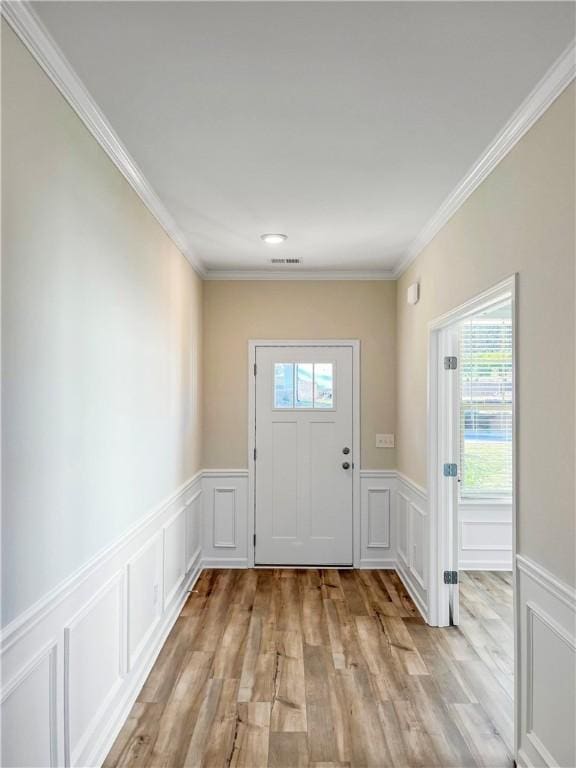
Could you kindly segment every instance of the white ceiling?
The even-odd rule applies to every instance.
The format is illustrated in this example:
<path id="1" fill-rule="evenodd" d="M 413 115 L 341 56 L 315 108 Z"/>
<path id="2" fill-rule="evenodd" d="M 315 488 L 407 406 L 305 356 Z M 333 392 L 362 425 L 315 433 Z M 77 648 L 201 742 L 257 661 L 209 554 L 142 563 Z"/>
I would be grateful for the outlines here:
<path id="1" fill-rule="evenodd" d="M 263 269 L 272 256 L 301 257 L 307 270 L 361 270 L 393 268 L 446 198 L 574 36 L 574 3 L 542 2 L 87 2 L 34 2 L 34 8 L 188 240 L 196 256 L 210 269 Z M 263 232 L 286 232 L 288 243 L 272 249 L 258 239 Z"/>

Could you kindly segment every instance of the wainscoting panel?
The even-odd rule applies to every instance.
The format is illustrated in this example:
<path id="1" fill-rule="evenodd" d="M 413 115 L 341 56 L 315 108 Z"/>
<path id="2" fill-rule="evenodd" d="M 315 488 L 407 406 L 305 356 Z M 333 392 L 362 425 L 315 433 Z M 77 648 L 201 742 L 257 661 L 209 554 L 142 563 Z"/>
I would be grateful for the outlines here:
<path id="1" fill-rule="evenodd" d="M 461 502 L 458 509 L 459 527 L 459 567 L 464 570 L 512 570 L 512 508 L 510 504 L 496 503 Z"/>
<path id="2" fill-rule="evenodd" d="M 385 470 L 360 470 L 360 523 L 361 551 L 360 568 L 395 568 L 396 552 L 394 544 L 395 532 L 395 497 L 396 473 Z"/>
<path id="3" fill-rule="evenodd" d="M 390 517 L 391 513 L 390 494 L 390 489 L 368 488 L 367 491 L 368 500 L 367 509 L 367 542 L 366 546 L 369 548 L 386 549 L 390 548 Z"/>
<path id="4" fill-rule="evenodd" d="M 202 548 L 202 524 L 203 512 L 202 507 L 203 493 L 201 488 L 197 488 L 187 501 L 186 506 L 186 573 L 190 572 L 201 556 Z"/>
<path id="5" fill-rule="evenodd" d="M 576 738 L 574 726 L 576 719 L 576 701 L 574 684 L 576 679 L 576 590 L 563 583 L 529 558 L 517 555 L 517 578 L 520 619 L 520 688 L 522 694 L 518 740 L 520 763 L 526 766 L 576 766 Z"/>
<path id="6" fill-rule="evenodd" d="M 246 470 L 210 470 L 199 473 L 142 521 L 5 628 L 2 633 L 1 658 L 4 685 L 0 697 L 3 732 L 2 764 L 10 767 L 100 765 L 124 721 L 179 612 L 188 592 L 203 567 L 246 567 L 248 563 L 248 479 Z M 576 593 L 528 558 L 517 556 L 517 597 L 521 622 L 519 666 L 522 697 L 518 739 L 518 761 L 522 766 L 576 766 L 573 722 L 576 717 L 573 682 L 576 671 Z M 428 615 L 428 505 L 425 491 L 401 475 L 388 471 L 362 471 L 360 485 L 361 568 L 396 568 L 423 616 Z M 476 528 L 482 530 L 483 543 L 499 548 L 498 532 L 471 521 L 462 538 L 465 553 L 477 548 Z"/>
<path id="7" fill-rule="evenodd" d="M 424 593 L 426 586 L 427 577 L 426 573 L 427 563 L 427 515 L 423 508 L 415 503 L 409 502 L 410 520 L 409 530 L 411 535 L 410 557 L 410 572 L 415 579 Z"/>
<path id="8" fill-rule="evenodd" d="M 190 588 L 201 570 L 201 547 L 202 477 L 200 472 L 130 530 L 3 629 L 1 638 L 2 690 L 0 697 L 2 724 L 2 765 L 13 768 L 28 766 L 97 766 L 102 762 L 129 711 L 176 618 Z"/>
<path id="9" fill-rule="evenodd" d="M 238 545 L 237 541 L 236 530 L 237 505 L 236 496 L 237 491 L 235 487 L 218 487 L 213 489 L 213 548 L 229 548 L 236 549 Z"/>
<path id="10" fill-rule="evenodd" d="M 86 765 L 86 758 L 104 715 L 121 685 L 126 672 L 125 627 L 125 595 L 124 572 L 120 570 L 64 628 L 64 684 L 66 755 L 68 765 Z"/>
<path id="11" fill-rule="evenodd" d="M 428 542 L 429 538 L 427 497 L 426 492 L 403 475 L 397 474 L 397 528 L 398 532 L 397 543 L 397 570 L 403 582 L 421 613 L 426 618 L 428 614 L 428 592 L 427 588 L 428 574 Z"/>
<path id="12" fill-rule="evenodd" d="M 203 541 L 202 556 L 205 567 L 236 567 L 243 568 L 248 566 L 248 470 L 205 470 L 203 477 L 203 495 L 204 501 L 203 518 Z"/>
<path id="13" fill-rule="evenodd" d="M 2 765 L 12 768 L 45 768 L 49 766 L 53 768 L 58 765 L 58 755 L 56 713 L 56 669 L 57 647 L 55 643 L 50 644 L 39 652 L 3 692 L 1 701 L 2 709 L 1 731 L 2 735 Z"/>
<path id="14" fill-rule="evenodd" d="M 164 553 L 163 590 L 164 610 L 168 608 L 178 592 L 185 577 L 186 557 L 186 507 L 182 507 L 164 527 Z"/>
<path id="15" fill-rule="evenodd" d="M 162 612 L 162 579 L 163 539 L 161 531 L 147 542 L 144 546 L 129 562 L 127 568 L 128 610 L 128 665 L 131 670 L 136 663 L 140 654 L 144 649 L 151 634 L 160 620 Z"/>
<path id="16" fill-rule="evenodd" d="M 409 514 L 410 502 L 407 496 L 399 490 L 397 493 L 397 529 L 398 533 L 397 544 L 397 548 L 398 556 L 406 567 L 409 567 L 408 546 Z"/>

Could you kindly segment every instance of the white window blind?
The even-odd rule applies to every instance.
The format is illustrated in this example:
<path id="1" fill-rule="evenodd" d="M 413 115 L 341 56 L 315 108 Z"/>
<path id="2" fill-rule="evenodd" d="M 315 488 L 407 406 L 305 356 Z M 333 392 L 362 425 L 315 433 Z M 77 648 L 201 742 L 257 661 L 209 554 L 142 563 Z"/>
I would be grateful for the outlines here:
<path id="1" fill-rule="evenodd" d="M 460 495 L 464 498 L 490 498 L 499 497 L 510 498 L 512 494 L 512 326 L 510 301 L 480 314 L 461 323 L 459 336 L 460 346 L 459 362 L 460 378 L 460 438 L 461 442 L 460 473 Z"/>

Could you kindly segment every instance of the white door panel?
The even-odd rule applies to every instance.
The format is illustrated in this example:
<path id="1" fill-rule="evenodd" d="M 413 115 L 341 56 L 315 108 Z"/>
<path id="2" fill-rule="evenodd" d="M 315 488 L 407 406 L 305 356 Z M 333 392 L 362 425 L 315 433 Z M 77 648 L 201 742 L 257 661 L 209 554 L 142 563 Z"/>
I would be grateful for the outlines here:
<path id="1" fill-rule="evenodd" d="M 353 437 L 352 347 L 266 347 L 256 347 L 257 374 L 256 379 L 256 539 L 255 564 L 286 565 L 352 565 L 352 533 Z"/>

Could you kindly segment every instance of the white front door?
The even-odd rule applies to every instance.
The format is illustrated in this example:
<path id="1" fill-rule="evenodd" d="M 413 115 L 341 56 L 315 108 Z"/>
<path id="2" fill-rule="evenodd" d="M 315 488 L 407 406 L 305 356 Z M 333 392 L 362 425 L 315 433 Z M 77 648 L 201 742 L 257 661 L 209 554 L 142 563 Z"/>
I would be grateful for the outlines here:
<path id="1" fill-rule="evenodd" d="M 255 561 L 256 565 L 353 565 L 353 465 L 355 449 L 353 442 L 353 346 L 257 346 L 256 350 L 255 517 L 256 528 Z"/>

